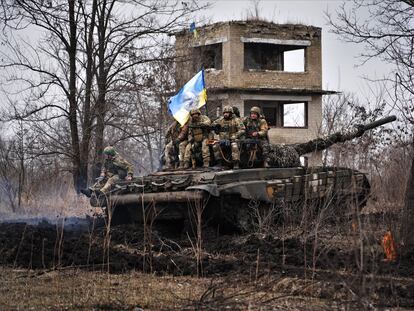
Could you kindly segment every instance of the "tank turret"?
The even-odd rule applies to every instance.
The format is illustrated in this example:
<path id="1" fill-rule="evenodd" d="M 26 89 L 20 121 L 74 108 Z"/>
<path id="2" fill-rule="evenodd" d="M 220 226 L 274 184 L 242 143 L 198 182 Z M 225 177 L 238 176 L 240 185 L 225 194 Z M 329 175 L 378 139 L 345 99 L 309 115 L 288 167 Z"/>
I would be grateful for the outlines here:
<path id="1" fill-rule="evenodd" d="M 352 130 L 345 133 L 337 132 L 324 138 L 317 138 L 304 143 L 294 144 L 286 144 L 270 145 L 269 150 L 270 166 L 280 168 L 295 167 L 300 166 L 300 156 L 308 153 L 325 150 L 335 144 L 345 142 L 361 136 L 367 131 L 396 120 L 396 116 L 391 116 L 374 121 L 365 125 L 358 125 Z"/>

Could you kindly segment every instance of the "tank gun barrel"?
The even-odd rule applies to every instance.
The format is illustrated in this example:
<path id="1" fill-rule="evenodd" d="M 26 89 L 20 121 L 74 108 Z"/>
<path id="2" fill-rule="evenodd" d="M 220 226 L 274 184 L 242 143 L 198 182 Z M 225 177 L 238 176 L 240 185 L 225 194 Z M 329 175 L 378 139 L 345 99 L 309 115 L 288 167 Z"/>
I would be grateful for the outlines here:
<path id="1" fill-rule="evenodd" d="M 356 129 L 347 133 L 337 132 L 328 136 L 324 138 L 319 138 L 309 141 L 305 143 L 295 144 L 294 148 L 300 156 L 307 153 L 324 150 L 337 143 L 348 141 L 361 136 L 367 131 L 388 123 L 392 122 L 396 120 L 396 116 L 389 116 L 364 125 L 359 125 L 355 127 Z"/>
<path id="2" fill-rule="evenodd" d="M 394 121 L 397 119 L 396 116 L 392 115 L 394 116 L 389 116 L 364 125 L 363 130 L 365 131 L 373 129 L 380 126 Z"/>

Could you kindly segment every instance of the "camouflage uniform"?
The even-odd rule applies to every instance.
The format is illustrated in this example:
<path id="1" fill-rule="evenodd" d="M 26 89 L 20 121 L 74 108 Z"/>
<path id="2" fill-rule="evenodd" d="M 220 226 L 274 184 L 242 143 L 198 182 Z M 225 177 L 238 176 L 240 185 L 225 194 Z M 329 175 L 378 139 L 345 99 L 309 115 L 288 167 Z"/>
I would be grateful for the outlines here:
<path id="1" fill-rule="evenodd" d="M 181 165 L 184 159 L 185 149 L 188 143 L 188 123 L 181 127 L 178 121 L 174 121 L 170 126 L 167 131 L 165 138 L 166 143 L 164 155 L 165 157 L 165 168 L 171 168 L 176 158 L 177 146 L 178 148 L 178 158 Z"/>
<path id="2" fill-rule="evenodd" d="M 194 152 L 195 148 L 201 144 L 201 148 L 203 161 L 203 166 L 208 168 L 210 160 L 210 153 L 208 143 L 210 132 L 211 120 L 206 116 L 201 114 L 200 110 L 196 109 L 190 112 L 190 115 L 199 114 L 199 118 L 197 121 L 190 117 L 189 125 L 188 140 L 189 142 L 185 148 L 184 161 L 185 168 L 188 168 L 190 165 L 191 156 Z"/>
<path id="3" fill-rule="evenodd" d="M 99 190 L 105 194 L 109 192 L 115 183 L 121 179 L 124 179 L 127 175 L 132 176 L 133 174 L 133 165 L 125 160 L 114 151 L 112 147 L 106 147 L 103 153 L 113 155 L 112 158 L 106 158 L 104 161 L 101 172 L 101 176 L 107 177 L 106 184 Z M 110 148 L 112 148 L 113 152 L 112 154 L 104 152 Z"/>
<path id="4" fill-rule="evenodd" d="M 259 139 L 259 147 L 262 152 L 262 156 L 266 167 L 268 167 L 270 162 L 269 153 L 269 145 L 267 133 L 268 133 L 268 125 L 264 117 L 261 117 L 260 111 L 260 107 L 251 107 L 250 113 L 257 113 L 257 119 L 254 119 L 250 116 L 243 118 L 243 122 L 246 128 L 246 133 L 245 137 L 248 139 Z M 253 136 L 253 132 L 257 132 L 257 136 Z"/>
<path id="5" fill-rule="evenodd" d="M 223 108 L 223 113 L 227 112 L 231 113 L 230 119 L 225 119 L 224 116 L 213 122 L 212 126 L 214 129 L 218 124 L 218 129 L 216 132 L 219 136 L 219 140 L 229 140 L 231 145 L 231 156 L 234 163 L 238 165 L 239 160 L 240 162 L 240 153 L 237 141 L 240 137 L 244 135 L 245 131 L 245 127 L 242 121 L 238 118 L 233 115 L 233 110 L 231 106 L 227 106 Z M 215 159 L 217 160 L 222 159 L 222 154 L 219 144 L 215 144 L 213 147 Z"/>

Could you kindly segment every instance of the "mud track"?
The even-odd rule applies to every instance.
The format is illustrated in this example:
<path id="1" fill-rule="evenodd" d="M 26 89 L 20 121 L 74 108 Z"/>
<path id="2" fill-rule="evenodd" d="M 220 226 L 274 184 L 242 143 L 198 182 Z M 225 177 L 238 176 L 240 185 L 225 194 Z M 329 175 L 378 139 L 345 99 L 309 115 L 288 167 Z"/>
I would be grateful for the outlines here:
<path id="1" fill-rule="evenodd" d="M 361 242 L 359 234 L 351 232 L 346 224 L 342 229 L 334 225 L 326 226 L 321 231 L 306 233 L 298 226 L 276 231 L 271 234 L 218 235 L 213 230 L 207 229 L 203 231 L 202 252 L 197 263 L 195 246 L 196 240 L 194 236 L 172 231 L 167 227 L 158 224 L 149 232 L 138 226 L 113 227 L 109 230 L 104 226 L 84 231 L 67 231 L 58 226 L 34 226 L 23 224 L 0 224 L 0 265 L 16 269 L 29 269 L 43 273 L 47 271 L 66 269 L 71 267 L 88 271 L 101 271 L 113 273 L 124 273 L 132 271 L 149 272 L 156 275 L 193 276 L 198 274 L 208 278 L 230 278 L 239 282 L 248 282 L 260 280 L 271 280 L 290 279 L 286 284 L 278 282 L 278 288 L 283 292 L 305 291 L 312 287 L 312 295 L 321 298 L 335 299 L 342 295 L 347 298 L 350 292 L 358 294 L 358 288 L 362 285 L 377 306 L 395 306 L 414 307 L 414 253 L 392 264 L 384 262 L 382 250 L 379 244 L 380 235 L 374 232 L 364 242 L 363 257 L 361 253 Z"/>

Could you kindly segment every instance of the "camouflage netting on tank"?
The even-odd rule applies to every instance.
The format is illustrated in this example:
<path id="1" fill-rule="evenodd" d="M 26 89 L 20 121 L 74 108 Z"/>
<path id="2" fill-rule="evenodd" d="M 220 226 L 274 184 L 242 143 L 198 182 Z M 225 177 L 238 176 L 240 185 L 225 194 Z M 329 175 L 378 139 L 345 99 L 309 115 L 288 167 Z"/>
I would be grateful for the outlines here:
<path id="1" fill-rule="evenodd" d="M 300 157 L 298 153 L 293 145 L 269 145 L 268 148 L 269 148 L 268 153 L 269 163 L 271 167 L 286 168 L 291 167 L 295 167 L 300 166 Z"/>
<path id="2" fill-rule="evenodd" d="M 301 143 L 292 145 L 269 145 L 269 152 L 268 152 L 270 161 L 269 162 L 272 167 L 284 168 L 300 166 L 300 156 L 312 152 L 324 150 L 337 143 L 347 141 L 357 136 L 353 133 L 345 134 L 339 133 L 335 133 L 325 138 L 318 138 L 309 141 L 305 143 Z"/>

